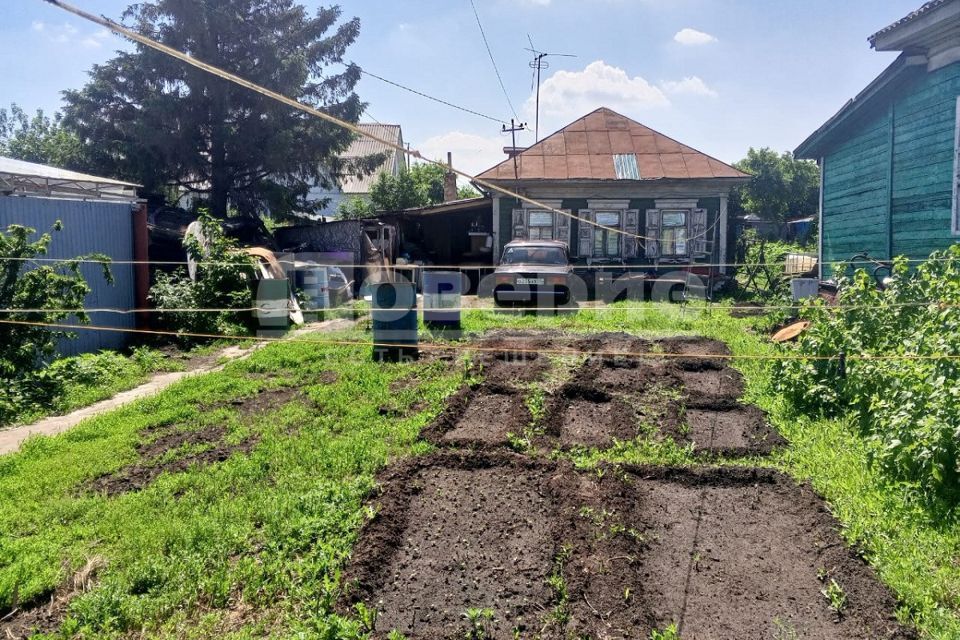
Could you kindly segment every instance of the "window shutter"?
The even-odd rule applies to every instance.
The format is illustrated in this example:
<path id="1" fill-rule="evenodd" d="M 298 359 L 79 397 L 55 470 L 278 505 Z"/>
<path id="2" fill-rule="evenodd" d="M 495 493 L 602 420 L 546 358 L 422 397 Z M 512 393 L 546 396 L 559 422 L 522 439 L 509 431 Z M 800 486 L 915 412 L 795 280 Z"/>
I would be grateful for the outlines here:
<path id="1" fill-rule="evenodd" d="M 691 211 L 690 234 L 690 246 L 689 251 L 691 255 L 699 256 L 707 254 L 707 221 L 708 213 L 706 209 L 695 209 Z"/>
<path id="2" fill-rule="evenodd" d="M 581 210 L 577 213 L 580 220 L 578 234 L 578 256 L 587 258 L 592 257 L 593 251 L 593 235 L 594 231 L 592 210 Z"/>
<path id="3" fill-rule="evenodd" d="M 526 239 L 527 232 L 526 219 L 526 211 L 523 209 L 513 209 L 513 234 L 512 239 Z"/>
<path id="4" fill-rule="evenodd" d="M 562 215 L 555 212 L 556 226 L 555 238 L 560 241 L 565 242 L 570 250 L 572 251 L 571 242 L 571 218 L 567 215 Z M 562 209 L 566 214 L 571 212 L 567 209 Z"/>
<path id="5" fill-rule="evenodd" d="M 638 253 L 638 239 L 636 236 L 639 232 L 639 210 L 625 210 L 624 215 L 623 230 L 625 233 L 622 238 L 622 245 L 623 249 L 622 256 L 625 259 L 632 259 L 637 257 Z"/>
<path id="6" fill-rule="evenodd" d="M 660 257 L 660 252 L 659 241 L 660 233 L 661 211 L 658 209 L 647 209 L 646 216 L 645 234 L 647 238 L 645 241 L 645 257 L 649 259 L 656 259 Z"/>

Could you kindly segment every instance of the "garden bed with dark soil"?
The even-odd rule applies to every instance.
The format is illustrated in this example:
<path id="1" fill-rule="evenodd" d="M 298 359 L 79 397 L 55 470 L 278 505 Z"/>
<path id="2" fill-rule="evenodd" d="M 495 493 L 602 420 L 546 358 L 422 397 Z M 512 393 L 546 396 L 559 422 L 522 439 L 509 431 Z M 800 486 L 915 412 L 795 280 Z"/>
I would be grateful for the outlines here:
<path id="1" fill-rule="evenodd" d="M 744 389 L 742 376 L 722 358 L 704 357 L 729 355 L 728 347 L 717 341 L 699 338 L 670 338 L 654 342 L 615 332 L 582 336 L 540 334 L 536 332 L 499 332 L 478 341 L 484 384 L 472 389 L 464 389 L 449 401 L 447 410 L 422 432 L 423 437 L 440 446 L 484 447 L 510 445 L 510 435 L 534 436 L 535 444 L 544 449 L 607 448 L 653 431 L 706 453 L 737 456 L 767 454 L 786 441 L 769 426 L 761 410 L 738 403 Z M 551 351 L 580 351 L 585 358 L 572 374 L 572 378 L 547 392 L 544 417 L 535 425 L 525 401 L 531 385 L 541 384 L 554 368 L 545 354 Z M 650 353 L 649 358 L 636 355 Z"/>
<path id="2" fill-rule="evenodd" d="M 601 472 L 576 472 L 571 465 L 507 453 L 446 451 L 400 463 L 381 474 L 376 516 L 364 527 L 345 575 L 345 593 L 339 605 L 346 612 L 359 602 L 377 610 L 374 638 L 385 638 L 393 628 L 411 638 L 466 638 L 468 612 L 489 611 L 480 621 L 491 638 L 535 637 L 648 638 L 652 630 L 677 624 L 682 638 L 724 640 L 785 637 L 857 640 L 914 638 L 894 621 L 895 600 L 865 562 L 847 548 L 837 533 L 837 524 L 813 491 L 774 471 L 736 468 L 692 470 L 668 468 L 603 468 Z M 834 582 L 847 600 L 839 612 L 832 609 L 822 591 Z"/>

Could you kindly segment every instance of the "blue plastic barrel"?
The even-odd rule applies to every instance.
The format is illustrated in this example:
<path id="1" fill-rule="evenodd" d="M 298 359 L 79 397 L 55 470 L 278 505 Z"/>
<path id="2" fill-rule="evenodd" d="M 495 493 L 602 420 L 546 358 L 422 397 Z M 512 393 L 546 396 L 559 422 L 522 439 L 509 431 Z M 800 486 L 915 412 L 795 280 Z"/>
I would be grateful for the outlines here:
<path id="1" fill-rule="evenodd" d="M 418 323 L 415 285 L 408 282 L 395 283 L 385 282 L 371 285 L 373 337 L 373 359 L 382 362 L 393 362 L 416 359 L 419 355 L 418 344 Z"/>
<path id="2" fill-rule="evenodd" d="M 423 317 L 425 325 L 431 328 L 436 328 L 444 330 L 458 330 L 461 326 L 461 297 L 463 290 L 463 277 L 460 272 L 450 271 L 435 271 L 425 270 L 423 274 Z"/>

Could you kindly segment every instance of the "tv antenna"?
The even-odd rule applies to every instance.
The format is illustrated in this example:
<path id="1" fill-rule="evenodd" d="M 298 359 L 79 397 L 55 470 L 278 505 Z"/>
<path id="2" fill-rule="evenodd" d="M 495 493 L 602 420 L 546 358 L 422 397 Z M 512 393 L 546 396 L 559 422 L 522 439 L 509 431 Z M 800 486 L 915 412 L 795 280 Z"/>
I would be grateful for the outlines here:
<path id="1" fill-rule="evenodd" d="M 534 76 L 532 82 L 535 82 L 536 88 L 535 127 L 535 142 L 539 142 L 539 108 L 540 86 L 541 71 L 550 67 L 549 62 L 545 60 L 548 56 L 561 57 L 578 57 L 574 54 L 556 53 L 544 52 L 536 49 L 529 34 L 528 33 L 529 48 L 524 49 L 534 54 L 534 59 L 528 64 L 533 70 Z"/>

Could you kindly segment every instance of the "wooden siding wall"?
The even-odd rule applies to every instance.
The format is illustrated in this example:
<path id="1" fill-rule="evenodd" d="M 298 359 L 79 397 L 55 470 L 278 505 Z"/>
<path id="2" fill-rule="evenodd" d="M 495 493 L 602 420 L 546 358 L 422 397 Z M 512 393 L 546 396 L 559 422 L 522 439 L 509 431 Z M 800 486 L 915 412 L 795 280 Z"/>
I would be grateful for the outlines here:
<path id="1" fill-rule="evenodd" d="M 517 199 L 503 197 L 500 202 L 500 218 L 499 223 L 500 241 L 497 250 L 497 261 L 502 253 L 503 246 L 512 239 L 512 209 L 522 206 Z M 708 210 L 708 241 L 713 239 L 713 227 L 719 215 L 720 203 L 720 198 L 700 198 L 698 202 L 698 207 Z M 655 208 L 656 202 L 654 198 L 629 198 L 628 208 L 640 211 L 641 220 L 639 233 L 643 234 L 643 218 L 645 210 Z M 586 198 L 567 198 L 562 200 L 561 208 L 569 210 L 575 216 L 583 209 L 588 209 L 588 202 Z M 580 222 L 574 218 L 571 222 L 571 236 L 572 240 L 571 256 L 577 260 L 577 245 L 575 240 L 578 236 Z M 645 262 L 642 249 L 643 243 L 641 240 L 638 261 Z"/>
<path id="2" fill-rule="evenodd" d="M 922 258 L 959 240 L 951 232 L 951 207 L 956 99 L 960 92 L 960 62 L 929 73 L 923 73 L 896 89 L 896 99 L 878 102 L 869 115 L 847 134 L 843 141 L 824 157 L 823 210 L 823 258 L 825 262 L 844 261 L 865 250 L 879 259 L 903 254 L 911 258 Z M 833 266 L 824 264 L 824 276 L 829 277 Z"/>
<path id="3" fill-rule="evenodd" d="M 0 196 L 0 227 L 5 231 L 9 225 L 16 224 L 36 229 L 35 240 L 42 233 L 51 232 L 52 239 L 46 258 L 71 258 L 95 252 L 102 253 L 117 261 L 133 261 L 133 217 L 131 204 L 94 201 L 81 201 L 12 196 Z M 132 264 L 115 264 L 110 267 L 115 282 L 111 285 L 104 280 L 99 264 L 81 264 L 80 269 L 92 289 L 85 299 L 85 307 L 131 309 L 136 307 L 134 271 Z M 62 341 L 57 350 L 63 355 L 122 348 L 128 341 L 129 334 L 102 331 L 78 330 L 76 339 Z M 135 314 L 90 313 L 90 321 L 94 325 L 135 329 Z M 52 227 L 58 219 L 63 223 L 62 231 L 52 232 Z"/>

